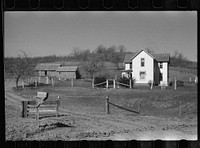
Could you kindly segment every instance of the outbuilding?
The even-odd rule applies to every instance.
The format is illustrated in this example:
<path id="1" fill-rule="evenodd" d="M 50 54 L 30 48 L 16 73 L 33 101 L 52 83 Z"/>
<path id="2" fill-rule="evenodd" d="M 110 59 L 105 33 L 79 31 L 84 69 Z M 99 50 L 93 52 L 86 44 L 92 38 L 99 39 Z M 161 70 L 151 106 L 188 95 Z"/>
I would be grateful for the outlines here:
<path id="1" fill-rule="evenodd" d="M 77 79 L 79 77 L 78 68 L 77 66 L 59 66 L 61 67 L 57 67 L 56 71 L 57 73 L 57 77 L 59 78 L 70 79 L 74 78 L 72 79 Z"/>
<path id="2" fill-rule="evenodd" d="M 61 66 L 61 64 L 49 63 L 39 63 L 41 64 L 37 64 L 35 68 L 36 71 L 38 71 L 39 76 L 45 76 L 52 77 L 56 77 L 58 74 L 56 70 L 57 70 L 57 68 Z"/>

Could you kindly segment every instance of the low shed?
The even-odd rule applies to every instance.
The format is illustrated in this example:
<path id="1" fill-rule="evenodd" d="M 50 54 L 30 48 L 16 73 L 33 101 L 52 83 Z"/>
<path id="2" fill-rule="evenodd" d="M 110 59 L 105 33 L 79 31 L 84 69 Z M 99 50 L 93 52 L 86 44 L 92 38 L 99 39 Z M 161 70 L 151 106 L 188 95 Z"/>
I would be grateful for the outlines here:
<path id="1" fill-rule="evenodd" d="M 57 76 L 58 75 L 56 69 L 57 71 L 57 68 L 61 66 L 61 64 L 47 63 L 39 63 L 41 64 L 37 64 L 35 68 L 36 72 L 37 70 L 39 74 L 39 76 Z"/>
<path id="2" fill-rule="evenodd" d="M 70 79 L 74 78 L 75 79 L 79 78 L 78 77 L 78 67 L 76 66 L 60 66 L 62 67 L 58 67 L 56 70 L 58 74 L 57 75 L 59 78 Z"/>

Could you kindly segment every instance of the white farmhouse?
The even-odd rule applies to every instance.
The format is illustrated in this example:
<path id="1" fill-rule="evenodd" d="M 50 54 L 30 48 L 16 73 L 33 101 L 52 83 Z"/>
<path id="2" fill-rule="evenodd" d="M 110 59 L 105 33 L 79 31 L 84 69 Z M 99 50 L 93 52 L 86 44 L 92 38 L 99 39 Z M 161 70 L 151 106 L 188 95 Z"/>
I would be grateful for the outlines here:
<path id="1" fill-rule="evenodd" d="M 145 50 L 142 50 L 134 54 L 128 54 L 126 55 L 124 60 L 125 70 L 122 70 L 122 76 L 124 77 L 131 78 L 136 80 L 135 83 L 138 84 L 147 84 L 151 81 L 153 81 L 155 85 L 165 84 L 166 86 L 168 85 L 169 77 L 169 69 L 170 55 L 166 53 L 162 54 L 153 54 L 149 53 Z"/>

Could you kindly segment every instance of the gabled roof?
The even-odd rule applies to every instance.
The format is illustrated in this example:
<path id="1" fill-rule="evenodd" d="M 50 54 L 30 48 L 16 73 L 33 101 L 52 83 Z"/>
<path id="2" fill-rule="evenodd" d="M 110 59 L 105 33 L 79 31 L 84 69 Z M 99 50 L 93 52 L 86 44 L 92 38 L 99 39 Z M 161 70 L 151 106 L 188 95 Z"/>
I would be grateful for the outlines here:
<path id="1" fill-rule="evenodd" d="M 60 66 L 62 67 L 58 67 L 56 70 L 56 71 L 61 72 L 70 72 L 68 71 L 75 72 L 76 71 L 78 67 L 76 66 Z"/>
<path id="2" fill-rule="evenodd" d="M 124 59 L 124 63 L 130 63 L 131 62 L 131 58 L 136 54 L 126 54 Z"/>
<path id="3" fill-rule="evenodd" d="M 170 54 L 168 53 L 165 53 L 161 54 L 152 54 L 153 58 L 154 56 L 155 58 L 158 62 L 162 62 L 166 61 L 166 62 L 170 61 Z"/>
<path id="4" fill-rule="evenodd" d="M 160 62 L 169 62 L 170 58 L 170 54 L 167 53 L 155 54 L 148 53 L 148 52 L 144 50 L 140 50 L 139 52 L 132 54 L 126 54 L 124 59 L 124 63 L 130 63 L 132 59 L 136 57 L 141 51 L 144 51 L 153 58 L 157 61 Z"/>
<path id="5" fill-rule="evenodd" d="M 135 58 L 135 57 L 143 51 L 147 54 L 154 59 L 154 57 L 149 53 L 145 50 L 141 49 L 143 50 L 141 50 L 135 54 L 134 55 L 131 59 Z"/>
<path id="6" fill-rule="evenodd" d="M 35 70 L 44 70 L 42 71 L 50 70 L 54 71 L 62 64 L 58 64 L 46 63 L 39 63 L 41 64 L 37 64 L 35 68 Z"/>

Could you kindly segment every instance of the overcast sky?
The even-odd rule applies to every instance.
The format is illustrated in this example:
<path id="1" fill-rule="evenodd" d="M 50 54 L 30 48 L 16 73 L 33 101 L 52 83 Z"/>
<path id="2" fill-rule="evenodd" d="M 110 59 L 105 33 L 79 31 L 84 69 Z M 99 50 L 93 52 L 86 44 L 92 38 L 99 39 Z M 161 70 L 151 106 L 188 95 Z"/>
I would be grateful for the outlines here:
<path id="1" fill-rule="evenodd" d="M 157 53 L 169 53 L 173 56 L 174 51 L 177 50 L 185 55 L 190 61 L 197 61 L 197 15 L 196 11 L 162 12 L 164 11 L 150 12 L 149 11 L 143 12 L 113 12 L 115 11 L 107 12 L 71 12 L 67 11 L 63 12 L 45 12 L 37 11 L 29 12 L 5 12 L 4 19 L 4 52 L 5 56 L 18 56 L 19 50 L 17 49 L 22 49 L 27 52 L 28 55 L 32 57 L 36 56 L 59 55 L 67 55 L 72 51 L 73 47 L 78 47 L 81 49 L 87 49 L 94 50 L 98 45 L 102 44 L 108 47 L 112 45 L 124 45 L 128 51 L 136 51 L 147 48 L 153 49 Z"/>

